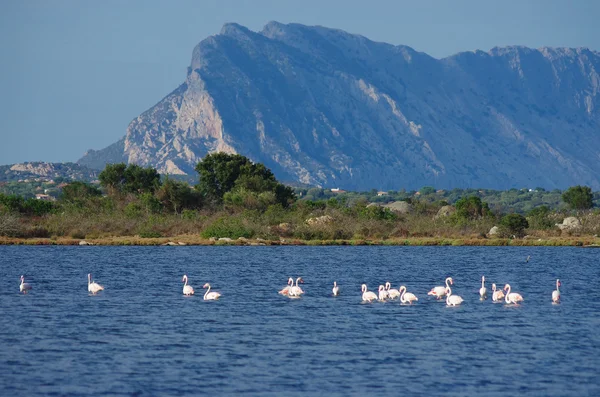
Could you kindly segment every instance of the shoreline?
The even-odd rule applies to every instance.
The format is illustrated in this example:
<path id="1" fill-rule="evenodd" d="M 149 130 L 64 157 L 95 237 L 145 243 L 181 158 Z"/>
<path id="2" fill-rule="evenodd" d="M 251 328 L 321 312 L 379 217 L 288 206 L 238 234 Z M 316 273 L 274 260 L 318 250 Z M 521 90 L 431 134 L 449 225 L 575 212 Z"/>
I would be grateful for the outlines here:
<path id="1" fill-rule="evenodd" d="M 419 237 L 381 240 L 373 239 L 335 240 L 309 240 L 287 239 L 274 240 L 252 239 L 205 239 L 191 235 L 169 237 L 153 238 L 144 238 L 137 236 L 110 237 L 90 239 L 60 238 L 20 238 L 0 237 L 0 245 L 29 245 L 100 246 L 552 246 L 596 248 L 600 248 L 600 238 L 592 236 L 568 237 L 534 238 L 511 239 L 505 238 L 451 238 L 431 237 L 423 238 Z"/>

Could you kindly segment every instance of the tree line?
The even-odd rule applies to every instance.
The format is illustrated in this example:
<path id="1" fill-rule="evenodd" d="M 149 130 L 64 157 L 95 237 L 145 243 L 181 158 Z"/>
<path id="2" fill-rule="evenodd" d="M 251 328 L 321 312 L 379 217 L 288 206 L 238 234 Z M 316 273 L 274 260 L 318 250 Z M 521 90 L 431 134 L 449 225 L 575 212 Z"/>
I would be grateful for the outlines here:
<path id="1" fill-rule="evenodd" d="M 61 196 L 57 203 L 0 194 L 0 224 L 10 224 L 10 234 L 27 236 L 68 235 L 75 237 L 134 234 L 151 237 L 173 234 L 198 233 L 205 237 L 263 237 L 272 238 L 291 237 L 308 240 L 317 239 L 390 238 L 447 234 L 486 234 L 491 226 L 498 225 L 501 235 L 519 237 L 524 235 L 527 229 L 551 230 L 561 215 L 544 205 L 539 205 L 523 214 L 512 211 L 500 211 L 492 209 L 481 192 L 456 197 L 450 207 L 448 192 L 440 192 L 431 187 L 424 187 L 418 193 L 390 192 L 381 198 L 376 192 L 333 194 L 323 189 L 294 189 L 279 182 L 268 168 L 238 154 L 212 153 L 197 163 L 198 183 L 193 186 L 168 176 L 161 176 L 155 168 L 121 163 L 107 165 L 99 175 L 100 188 L 85 182 L 72 182 L 63 188 Z M 594 195 L 588 186 L 574 186 L 561 193 L 561 199 L 574 211 L 585 211 L 593 208 Z M 373 203 L 389 201 L 398 198 L 411 205 L 411 214 L 403 214 Z M 455 211 L 444 217 L 438 217 L 438 211 L 447 205 Z M 19 227 L 28 231 L 18 233 Z"/>

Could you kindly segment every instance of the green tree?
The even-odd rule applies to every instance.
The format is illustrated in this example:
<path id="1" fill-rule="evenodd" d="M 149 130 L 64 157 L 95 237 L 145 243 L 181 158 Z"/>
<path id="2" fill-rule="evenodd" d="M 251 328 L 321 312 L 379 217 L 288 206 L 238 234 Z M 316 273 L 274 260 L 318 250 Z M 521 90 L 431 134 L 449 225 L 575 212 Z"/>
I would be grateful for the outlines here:
<path id="1" fill-rule="evenodd" d="M 569 205 L 572 209 L 581 210 L 592 208 L 593 204 L 593 195 L 590 187 L 577 185 L 577 186 L 571 187 L 564 192 L 562 196 L 563 201 Z"/>
<path id="2" fill-rule="evenodd" d="M 527 219 L 523 216 L 519 214 L 511 213 L 513 214 L 508 214 L 502 217 L 500 221 L 500 227 L 499 227 L 501 235 L 509 236 L 524 237 L 525 231 L 529 226 Z"/>
<path id="3" fill-rule="evenodd" d="M 462 198 L 455 202 L 456 216 L 460 218 L 469 219 L 478 219 L 482 217 L 492 214 L 487 203 L 482 202 L 480 198 L 476 196 L 471 196 L 469 197 Z"/>
<path id="4" fill-rule="evenodd" d="M 156 198 L 159 200 L 163 207 L 174 213 L 180 213 L 186 209 L 197 209 L 202 207 L 202 196 L 196 191 L 191 189 L 189 185 L 184 182 L 180 182 L 167 178 L 156 192 Z"/>
<path id="5" fill-rule="evenodd" d="M 427 195 L 436 193 L 436 189 L 434 187 L 428 186 L 423 186 L 419 191 L 421 195 Z"/>
<path id="6" fill-rule="evenodd" d="M 102 193 L 99 189 L 94 186 L 84 182 L 77 181 L 69 184 L 62 189 L 62 194 L 61 199 L 65 201 L 71 202 L 80 201 L 87 199 L 91 197 L 98 197 L 102 195 Z"/>
<path id="7" fill-rule="evenodd" d="M 160 176 L 155 168 L 150 167 L 144 168 L 134 164 L 127 165 L 124 163 L 119 163 L 115 164 L 107 164 L 104 170 L 99 175 L 100 184 L 107 189 L 110 194 L 114 194 L 133 193 L 137 194 L 146 193 L 154 193 L 160 185 Z"/>
<path id="8" fill-rule="evenodd" d="M 222 204 L 224 195 L 237 189 L 251 192 L 260 193 L 269 191 L 275 194 L 276 202 L 286 207 L 296 199 L 292 188 L 283 185 L 276 180 L 272 172 L 261 163 L 252 163 L 247 157 L 219 152 L 208 155 L 196 166 L 196 170 L 199 174 L 199 182 L 196 189 L 204 195 L 208 200 L 218 204 Z"/>
<path id="9" fill-rule="evenodd" d="M 549 229 L 554 227 L 554 223 L 552 221 L 549 216 L 551 211 L 547 205 L 543 205 L 538 207 L 534 208 L 527 213 L 527 218 L 529 225 L 532 229 Z"/>

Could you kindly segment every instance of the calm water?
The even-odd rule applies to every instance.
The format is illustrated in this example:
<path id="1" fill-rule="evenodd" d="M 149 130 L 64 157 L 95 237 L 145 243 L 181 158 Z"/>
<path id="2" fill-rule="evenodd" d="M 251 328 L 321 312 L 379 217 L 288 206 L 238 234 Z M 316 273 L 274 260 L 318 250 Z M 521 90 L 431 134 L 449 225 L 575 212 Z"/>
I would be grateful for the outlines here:
<path id="1" fill-rule="evenodd" d="M 0 395 L 112 395 L 137 396 L 232 395 L 243 393 L 255 395 L 402 395 L 520 395 L 571 396 L 600 395 L 600 250 L 575 248 L 441 247 L 0 247 Z M 415 306 L 404 306 L 396 302 L 361 304 L 360 283 L 367 282 L 371 291 L 389 279 L 397 289 L 401 282 L 420 298 Z M 502 286 L 507 282 L 526 299 L 519 308 L 477 300 L 481 274 L 486 276 L 488 291 L 493 281 Z M 446 275 L 455 278 L 454 292 L 466 299 L 462 307 L 449 308 L 425 295 L 431 287 L 442 284 Z M 300 299 L 289 299 L 277 294 L 289 276 L 303 276 L 305 295 Z M 223 294 L 220 302 L 202 301 L 202 286 L 206 281 Z M 97 296 L 87 295 L 87 272 L 107 288 Z M 550 300 L 556 277 L 562 279 L 562 303 L 554 306 Z M 181 277 L 186 272 L 198 295 L 183 297 Z M 20 274 L 34 287 L 28 295 L 18 294 Z M 341 286 L 341 297 L 330 297 L 333 279 Z"/>

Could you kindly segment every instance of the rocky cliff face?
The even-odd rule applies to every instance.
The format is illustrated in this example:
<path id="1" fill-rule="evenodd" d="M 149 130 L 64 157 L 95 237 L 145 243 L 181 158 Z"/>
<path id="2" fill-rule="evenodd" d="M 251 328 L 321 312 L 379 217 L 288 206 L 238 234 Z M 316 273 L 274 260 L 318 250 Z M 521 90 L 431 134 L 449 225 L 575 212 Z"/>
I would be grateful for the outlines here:
<path id="1" fill-rule="evenodd" d="M 205 39 L 195 48 L 185 82 L 155 106 L 132 121 L 124 139 L 103 150 L 89 152 L 78 163 L 99 168 L 114 159 L 155 167 L 162 173 L 180 174 L 193 173 L 194 165 L 209 152 L 222 151 L 241 154 L 270 167 L 280 180 L 355 190 L 415 188 L 430 185 L 441 188 L 462 187 L 510 188 L 529 187 L 562 188 L 581 183 L 600 190 L 600 112 L 598 98 L 600 87 L 600 53 L 585 49 L 507 47 L 459 54 L 439 60 L 407 47 L 375 42 L 337 30 L 271 22 L 258 34 L 236 24 L 226 24 L 219 34 Z"/>

